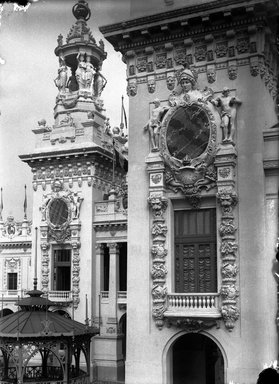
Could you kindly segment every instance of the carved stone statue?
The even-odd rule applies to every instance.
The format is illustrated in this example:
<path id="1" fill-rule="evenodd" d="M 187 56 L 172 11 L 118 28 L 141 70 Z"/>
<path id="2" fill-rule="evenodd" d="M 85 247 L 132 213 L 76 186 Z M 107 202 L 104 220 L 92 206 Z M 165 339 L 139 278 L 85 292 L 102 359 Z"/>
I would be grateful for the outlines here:
<path id="1" fill-rule="evenodd" d="M 72 218 L 74 219 L 78 219 L 80 215 L 80 210 L 81 204 L 83 200 L 77 193 L 74 193 L 71 197 L 71 202 Z"/>
<path id="2" fill-rule="evenodd" d="M 78 83 L 79 87 L 80 90 L 85 88 L 86 86 L 86 64 L 84 61 L 84 56 L 79 53 L 77 56 L 78 61 L 78 65 L 77 69 L 75 73 L 76 79 Z"/>
<path id="3" fill-rule="evenodd" d="M 95 73 L 94 78 L 94 86 L 93 84 L 94 92 L 94 96 L 96 97 L 100 97 L 102 92 L 105 87 L 107 83 L 107 81 L 103 75 L 102 75 L 100 71 L 100 67 L 98 67 Z"/>
<path id="4" fill-rule="evenodd" d="M 63 58 L 59 58 L 60 66 L 58 70 L 58 75 L 54 82 L 59 91 L 60 92 L 64 92 L 66 91 L 67 81 L 67 76 L 68 78 L 67 71 L 67 67 Z"/>
<path id="5" fill-rule="evenodd" d="M 59 126 L 73 126 L 74 124 L 74 122 L 70 112 L 67 112 L 66 116 L 61 120 Z"/>
<path id="6" fill-rule="evenodd" d="M 86 59 L 86 64 L 85 77 L 86 81 L 85 83 L 86 89 L 89 89 L 90 91 L 93 82 L 94 74 L 95 73 L 94 68 L 91 62 L 90 61 L 90 56 L 87 56 Z"/>
<path id="7" fill-rule="evenodd" d="M 151 114 L 151 118 L 145 126 L 144 129 L 149 131 L 150 138 L 152 147 L 152 151 L 154 151 L 158 150 L 159 146 L 159 138 L 161 125 L 161 121 L 164 114 L 168 108 L 169 107 L 162 107 L 160 104 L 160 99 L 156 99 L 152 102 L 155 104 L 155 108 L 152 110 Z"/>
<path id="8" fill-rule="evenodd" d="M 221 96 L 216 99 L 211 100 L 212 104 L 216 106 L 221 108 L 221 127 L 223 131 L 223 138 L 222 143 L 234 143 L 235 125 L 236 111 L 236 107 L 242 104 L 240 100 L 233 96 L 230 96 L 230 92 L 229 88 L 225 87 L 224 88 Z"/>
<path id="9" fill-rule="evenodd" d="M 201 99 L 201 92 L 196 89 L 197 82 L 194 74 L 191 70 L 187 68 L 183 70 L 178 79 L 178 82 L 181 88 L 181 96 L 184 100 L 189 101 L 189 100 L 193 101 L 196 100 Z"/>

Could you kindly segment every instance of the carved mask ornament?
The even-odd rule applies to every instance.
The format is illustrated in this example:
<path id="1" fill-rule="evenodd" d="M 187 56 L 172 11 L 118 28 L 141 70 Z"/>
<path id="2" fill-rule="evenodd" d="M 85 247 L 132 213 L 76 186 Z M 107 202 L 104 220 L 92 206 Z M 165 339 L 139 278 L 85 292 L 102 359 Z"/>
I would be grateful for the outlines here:
<path id="1" fill-rule="evenodd" d="M 150 93 L 154 93 L 156 88 L 156 84 L 155 80 L 149 80 L 147 84 L 148 88 L 148 92 Z"/>
<path id="2" fill-rule="evenodd" d="M 127 95 L 130 96 L 135 96 L 137 93 L 137 84 L 135 83 L 129 83 L 127 87 Z"/>
<path id="3" fill-rule="evenodd" d="M 168 90 L 172 91 L 174 89 L 175 85 L 175 77 L 173 76 L 168 76 L 166 82 L 167 82 L 167 86 Z"/>

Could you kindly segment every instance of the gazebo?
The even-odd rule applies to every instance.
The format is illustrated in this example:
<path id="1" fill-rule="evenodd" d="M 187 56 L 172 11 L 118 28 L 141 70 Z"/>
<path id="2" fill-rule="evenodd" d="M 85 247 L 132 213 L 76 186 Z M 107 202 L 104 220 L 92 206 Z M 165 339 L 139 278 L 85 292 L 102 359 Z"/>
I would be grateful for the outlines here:
<path id="1" fill-rule="evenodd" d="M 31 383 L 49 384 L 53 382 L 61 384 L 65 383 L 86 384 L 93 381 L 90 372 L 90 339 L 100 331 L 97 329 L 62 316 L 49 310 L 53 303 L 42 296 L 43 292 L 36 289 L 36 283 L 33 290 L 28 292 L 29 297 L 21 299 L 18 303 L 20 310 L 0 319 L 0 384 L 33 382 Z"/>

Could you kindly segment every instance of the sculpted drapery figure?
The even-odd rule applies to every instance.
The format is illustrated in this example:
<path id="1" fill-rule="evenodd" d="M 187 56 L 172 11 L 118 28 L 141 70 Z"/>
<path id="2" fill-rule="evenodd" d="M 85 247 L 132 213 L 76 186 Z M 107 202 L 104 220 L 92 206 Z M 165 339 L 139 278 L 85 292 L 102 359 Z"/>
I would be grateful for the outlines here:
<path id="1" fill-rule="evenodd" d="M 168 108 L 169 107 L 162 107 L 160 104 L 160 100 L 156 98 L 153 102 L 155 106 L 151 113 L 151 117 L 150 119 L 145 126 L 144 129 L 149 131 L 150 139 L 151 141 L 152 151 L 155 151 L 159 149 L 159 138 L 161 126 L 161 121 L 164 114 Z"/>
<path id="2" fill-rule="evenodd" d="M 94 68 L 90 60 L 90 56 L 86 56 L 86 61 L 85 78 L 85 88 L 90 90 L 93 82 L 94 75 L 95 73 Z"/>
<path id="3" fill-rule="evenodd" d="M 236 110 L 237 106 L 241 105 L 243 103 L 239 99 L 233 96 L 230 96 L 230 92 L 229 88 L 225 87 L 224 88 L 221 96 L 216 99 L 211 100 L 212 104 L 216 106 L 221 108 L 221 127 L 223 132 L 223 136 L 222 143 L 234 143 L 235 126 Z"/>
<path id="4" fill-rule="evenodd" d="M 94 96 L 96 97 L 100 97 L 102 92 L 105 87 L 107 83 L 107 81 L 105 77 L 101 74 L 100 69 L 101 69 L 99 65 L 94 75 L 94 86 L 93 84 L 94 92 Z"/>
<path id="5" fill-rule="evenodd" d="M 84 61 L 84 55 L 81 55 L 80 52 L 77 56 L 78 61 L 78 65 L 77 69 L 75 73 L 76 79 L 78 83 L 79 87 L 79 89 L 83 89 L 86 88 L 86 64 Z"/>
<path id="6" fill-rule="evenodd" d="M 59 91 L 60 92 L 64 92 L 66 91 L 67 81 L 67 67 L 65 63 L 65 61 L 63 57 L 60 57 L 59 60 L 60 66 L 58 70 L 58 75 L 54 82 Z"/>

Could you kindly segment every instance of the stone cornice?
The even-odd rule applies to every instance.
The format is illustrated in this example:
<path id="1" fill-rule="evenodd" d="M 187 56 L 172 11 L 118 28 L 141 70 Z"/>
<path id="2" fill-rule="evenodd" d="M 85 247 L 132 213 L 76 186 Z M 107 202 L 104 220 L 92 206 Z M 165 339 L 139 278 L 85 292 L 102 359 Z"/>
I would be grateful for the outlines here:
<path id="1" fill-rule="evenodd" d="M 187 16 L 187 18 L 197 17 L 201 13 L 204 17 L 204 11 L 206 10 L 207 15 L 211 12 L 217 11 L 220 12 L 225 7 L 224 11 L 229 11 L 228 7 L 235 8 L 239 7 L 243 8 L 253 6 L 264 2 L 260 0 L 249 1 L 237 0 L 216 0 L 209 3 L 208 2 L 178 9 L 166 12 L 153 14 L 138 18 L 100 27 L 100 32 L 104 34 L 110 34 L 114 32 L 125 30 L 132 28 L 140 27 L 146 24 L 152 24 L 156 22 L 161 22 L 165 20 L 169 22 L 173 19 L 183 16 Z"/>
<path id="2" fill-rule="evenodd" d="M 264 169 L 267 170 L 278 170 L 279 168 L 279 159 L 267 159 L 263 161 Z"/>
<path id="3" fill-rule="evenodd" d="M 263 11 L 273 8 L 273 16 L 278 9 L 272 0 L 263 2 L 262 0 L 247 1 L 239 0 L 237 1 L 229 0 L 213 1 L 209 3 L 200 4 L 163 13 L 159 13 L 111 25 L 100 27 L 100 30 L 111 44 L 117 49 L 124 53 L 126 50 L 147 45 L 157 44 L 164 41 L 173 40 L 187 37 L 188 35 L 192 37 L 197 34 L 208 33 L 214 31 L 225 31 L 229 28 L 235 28 L 235 27 L 253 23 L 263 20 Z M 223 17 L 223 23 L 208 23 L 210 15 L 219 12 L 218 18 Z M 163 31 L 162 26 L 173 24 L 173 28 L 167 28 L 168 34 Z M 237 20 L 233 21 L 231 11 L 237 15 Z M 148 33 L 148 28 L 152 28 L 152 33 Z M 193 28 L 198 23 L 200 28 Z M 261 16 L 254 17 L 257 12 Z M 207 17 L 203 17 L 206 13 Z M 191 26 L 188 31 L 186 29 Z"/>
<path id="4" fill-rule="evenodd" d="M 264 140 L 265 141 L 274 141 L 274 140 L 278 141 L 279 139 L 279 128 L 274 128 L 263 132 Z"/>
<path id="5" fill-rule="evenodd" d="M 28 163 L 32 163 L 45 160 L 55 159 L 60 161 L 62 157 L 63 158 L 71 159 L 84 156 L 85 157 L 94 155 L 99 154 L 97 155 L 102 155 L 110 159 L 112 159 L 113 156 L 111 152 L 105 149 L 98 146 L 92 146 L 90 147 L 62 149 L 57 151 L 46 150 L 44 153 L 43 148 L 40 153 L 33 153 L 29 154 L 19 155 L 19 158 L 24 162 Z"/>
<path id="6" fill-rule="evenodd" d="M 93 223 L 93 228 L 94 226 L 95 231 L 110 231 L 112 230 L 123 231 L 127 230 L 127 220 L 123 221 L 117 221 L 111 222 L 113 221 L 101 222 L 97 222 Z"/>
<path id="7" fill-rule="evenodd" d="M 4 242 L 0 242 L 0 249 L 15 248 L 32 248 L 32 243 L 31 239 L 30 241 L 26 240 L 28 241 L 18 241 Z"/>

